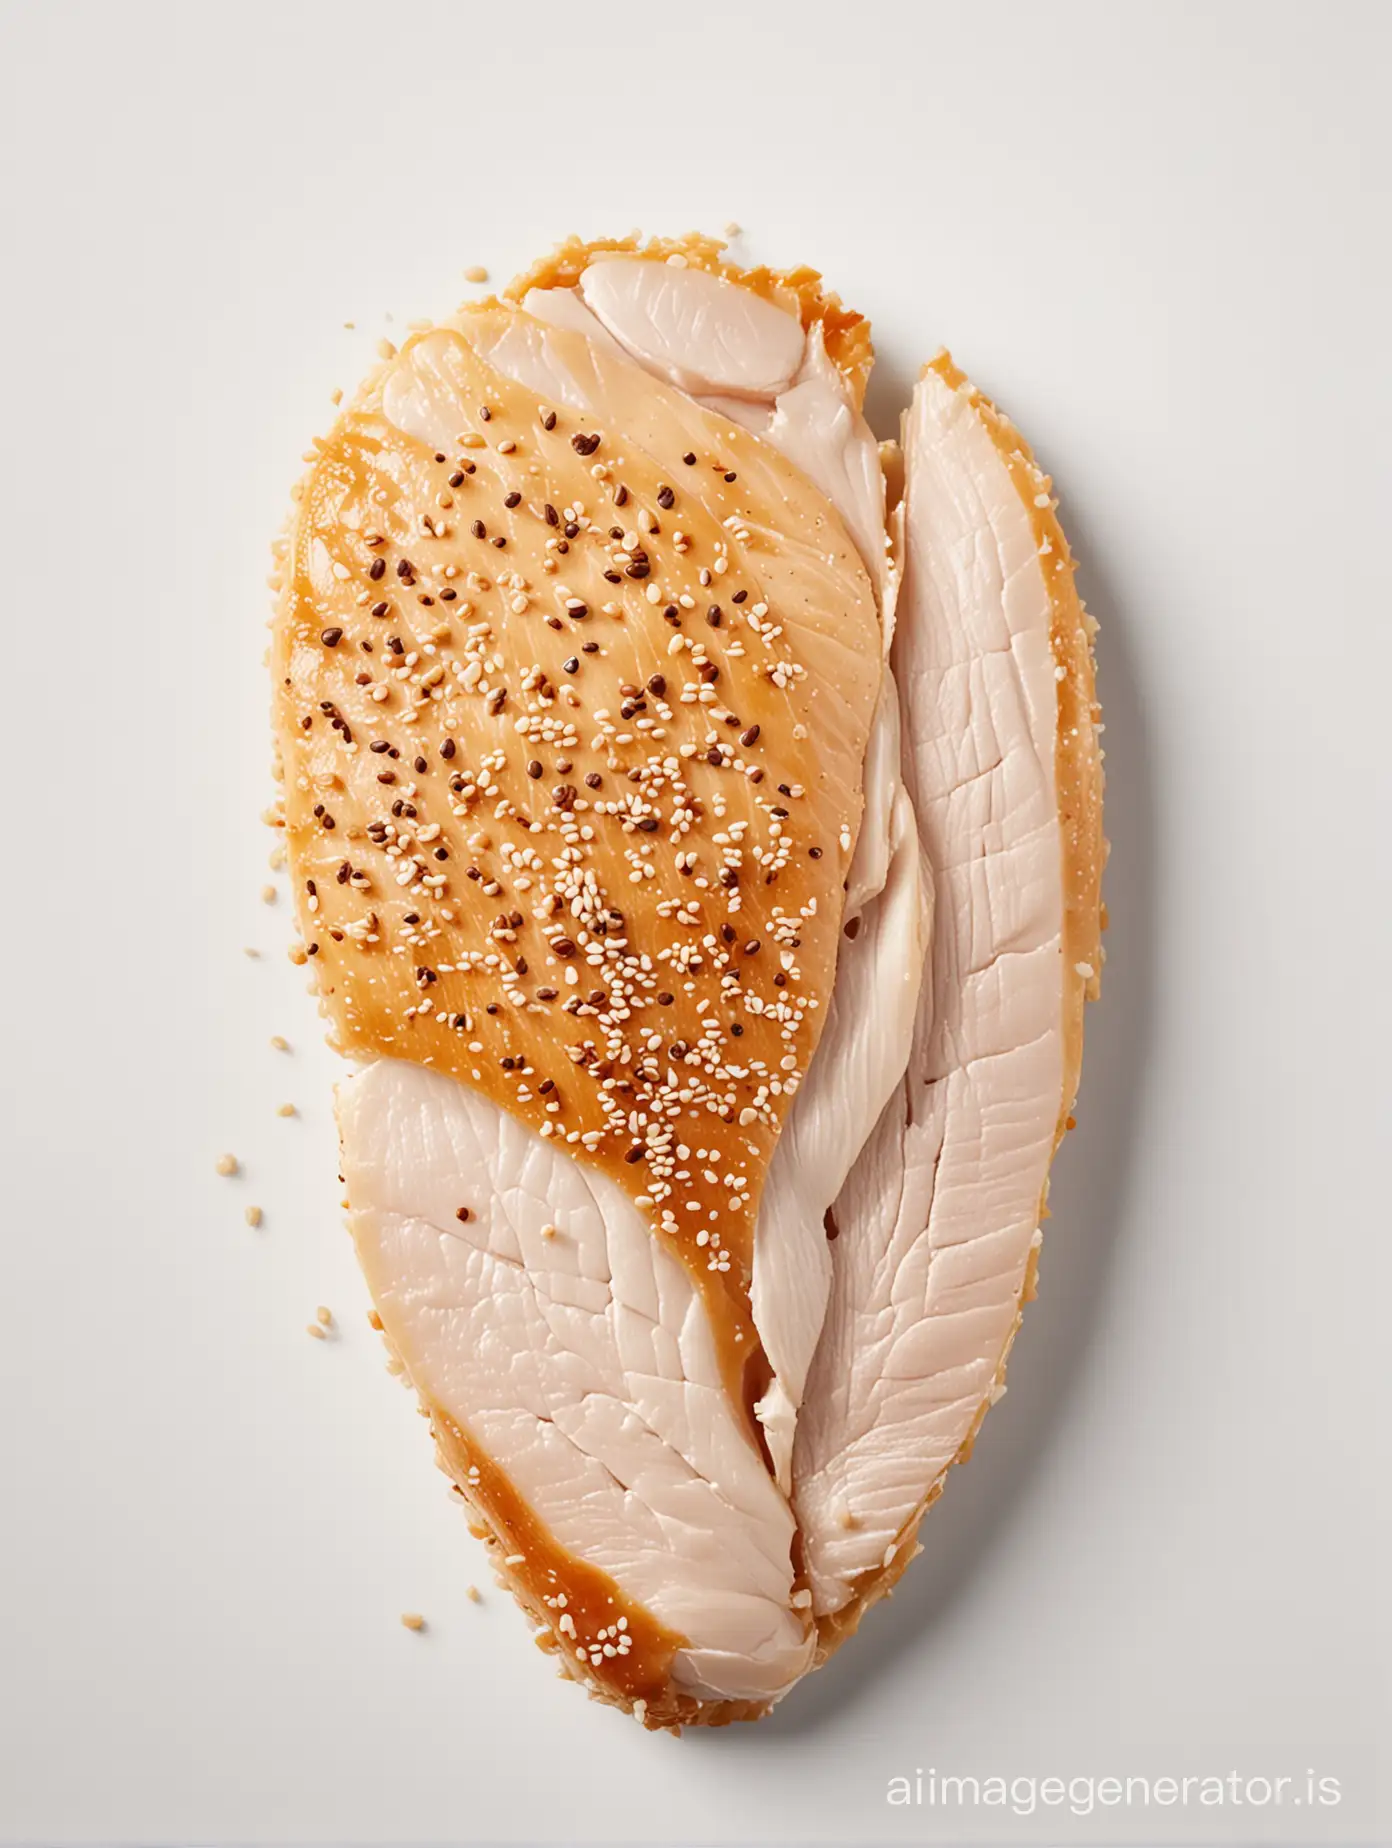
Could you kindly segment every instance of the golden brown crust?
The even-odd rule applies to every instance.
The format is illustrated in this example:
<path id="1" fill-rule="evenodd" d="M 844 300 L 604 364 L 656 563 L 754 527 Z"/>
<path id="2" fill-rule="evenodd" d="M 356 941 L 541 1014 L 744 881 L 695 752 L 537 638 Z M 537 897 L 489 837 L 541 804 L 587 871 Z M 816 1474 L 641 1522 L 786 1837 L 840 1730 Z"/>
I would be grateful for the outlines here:
<path id="1" fill-rule="evenodd" d="M 1051 598 L 1051 646 L 1056 665 L 1065 671 L 1057 684 L 1058 710 L 1055 769 L 1063 880 L 1063 1074 L 1054 1152 L 1070 1127 L 1081 1074 L 1085 1002 L 1100 993 L 1102 908 L 1101 879 L 1108 849 L 1102 830 L 1103 775 L 1098 736 L 1101 709 L 1096 697 L 1093 640 L 1099 625 L 1084 609 L 1075 584 L 1076 564 L 1059 521 L 1049 482 L 1020 431 L 966 378 L 944 350 L 925 366 L 968 397 L 1003 459 L 1032 523 Z M 899 1533 L 890 1563 L 862 1580 L 849 1604 L 819 1620 L 818 1668 L 855 1632 L 869 1609 L 890 1593 L 919 1549 L 915 1543 L 922 1520 L 945 1487 L 946 1470 L 932 1484 L 922 1504 Z M 1035 1298 L 1040 1245 L 1037 1241 L 1028 1258 L 1014 1322 L 991 1386 L 952 1462 L 968 1462 L 987 1412 L 1003 1392 L 1009 1355 L 1023 1318 L 1024 1305 Z M 1047 1175 L 1038 1211 L 1041 1221 L 1047 1216 Z"/>
<path id="2" fill-rule="evenodd" d="M 662 261 L 675 258 L 739 284 L 800 318 L 805 331 L 820 323 L 827 353 L 846 381 L 858 409 L 861 405 L 874 357 L 869 321 L 861 314 L 845 309 L 838 296 L 823 289 L 821 273 L 803 264 L 786 271 L 760 266 L 748 270 L 723 259 L 724 241 L 694 232 L 677 238 L 653 238 L 644 242 L 636 235 L 614 239 L 582 240 L 575 236 L 566 240 L 515 279 L 504 293 L 507 298 L 518 301 L 532 288 L 573 287 L 594 257 L 606 253 L 632 253 Z"/>

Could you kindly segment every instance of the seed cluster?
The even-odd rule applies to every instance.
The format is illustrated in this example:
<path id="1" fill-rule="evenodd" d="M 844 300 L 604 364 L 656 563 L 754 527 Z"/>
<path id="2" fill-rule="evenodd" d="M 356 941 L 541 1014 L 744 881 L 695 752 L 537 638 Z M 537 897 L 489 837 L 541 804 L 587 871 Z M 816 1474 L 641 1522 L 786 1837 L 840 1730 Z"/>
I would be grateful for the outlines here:
<path id="1" fill-rule="evenodd" d="M 544 402 L 486 366 L 459 334 L 436 331 L 467 394 L 434 401 L 437 448 L 386 420 L 379 382 L 320 447 L 300 499 L 278 629 L 285 812 L 303 944 L 342 1044 L 437 1066 L 484 1090 L 539 1131 L 609 1169 L 726 1311 L 727 1361 L 740 1365 L 752 1339 L 747 1307 L 754 1211 L 774 1139 L 815 1044 L 834 969 L 841 889 L 859 807 L 856 777 L 829 774 L 827 741 L 816 744 L 786 558 L 781 609 L 762 582 L 787 526 L 820 518 L 771 501 L 747 438 L 680 399 L 666 442 L 636 444 L 617 423 Z M 857 560 L 845 559 L 845 625 L 876 645 L 873 600 Z M 869 668 L 844 753 L 858 771 L 875 677 Z M 807 542 L 824 562 L 830 535 L 817 530 Z"/>

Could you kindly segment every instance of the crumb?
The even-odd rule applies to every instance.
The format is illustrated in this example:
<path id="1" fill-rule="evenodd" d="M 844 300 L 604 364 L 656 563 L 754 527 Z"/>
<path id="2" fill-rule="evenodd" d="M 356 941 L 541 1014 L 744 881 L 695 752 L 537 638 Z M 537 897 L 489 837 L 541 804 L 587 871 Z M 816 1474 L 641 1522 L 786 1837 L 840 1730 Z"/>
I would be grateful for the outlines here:
<path id="1" fill-rule="evenodd" d="M 735 221 L 731 221 L 725 225 L 725 235 L 732 239 L 738 237 L 742 234 L 742 226 Z"/>
<path id="2" fill-rule="evenodd" d="M 415 1612 L 403 1612 L 400 1619 L 402 1625 L 409 1630 L 416 1632 L 422 1631 L 425 1626 L 425 1620 L 422 1614 Z"/>
<path id="3" fill-rule="evenodd" d="M 315 1323 L 311 1323 L 306 1326 L 306 1333 L 311 1337 L 318 1340 L 322 1340 L 326 1339 L 326 1333 L 323 1327 Z"/>
<path id="4" fill-rule="evenodd" d="M 384 1325 L 380 1316 L 375 1309 L 370 1309 L 367 1313 L 367 1319 L 370 1326 L 375 1330 L 379 1332 L 383 1331 Z"/>
<path id="5" fill-rule="evenodd" d="M 472 1603 L 481 1603 L 481 1594 L 476 1586 L 472 1585 L 466 1587 L 465 1595 Z"/>
<path id="6" fill-rule="evenodd" d="M 336 406 L 340 405 L 344 394 L 340 388 L 335 388 L 330 395 L 331 402 Z"/>
<path id="7" fill-rule="evenodd" d="M 297 966 L 303 966 L 308 960 L 307 953 L 302 943 L 291 944 L 287 952 L 288 959 Z M 259 952 L 249 950 L 248 954 L 257 955 Z"/>
<path id="8" fill-rule="evenodd" d="M 356 329 L 356 323 L 352 321 L 346 321 L 342 324 L 345 330 L 352 331 Z"/>
<path id="9" fill-rule="evenodd" d="M 245 1211 L 245 1220 L 247 1225 L 252 1228 L 257 1228 L 261 1226 L 263 1219 L 263 1211 L 258 1205 L 249 1205 Z"/>
<path id="10" fill-rule="evenodd" d="M 215 1165 L 217 1174 L 226 1177 L 235 1176 L 239 1171 L 239 1163 L 237 1158 L 229 1153 L 224 1153 L 218 1157 Z"/>
<path id="11" fill-rule="evenodd" d="M 320 1327 L 329 1328 L 333 1326 L 333 1320 L 332 1312 L 324 1305 L 319 1305 L 316 1310 L 316 1321 Z"/>
<path id="12" fill-rule="evenodd" d="M 276 1114 L 283 1118 L 293 1117 L 297 1114 L 295 1105 L 289 1102 L 280 1104 L 277 1108 Z"/>
<path id="13" fill-rule="evenodd" d="M 255 960 L 260 958 L 261 952 L 256 948 L 249 946 L 244 946 L 243 953 L 247 958 Z"/>
<path id="14" fill-rule="evenodd" d="M 376 351 L 382 359 L 389 360 L 395 357 L 397 353 L 397 348 L 391 340 L 384 336 L 376 343 Z"/>
<path id="15" fill-rule="evenodd" d="M 557 1227 L 553 1224 L 549 1223 L 542 1226 L 540 1234 L 543 1240 L 553 1240 L 557 1235 Z"/>
<path id="16" fill-rule="evenodd" d="M 291 1051 L 289 1043 L 283 1036 L 277 1034 L 272 1036 L 269 1043 L 273 1049 L 283 1052 Z"/>
<path id="17" fill-rule="evenodd" d="M 273 872 L 283 870 L 286 864 L 286 856 L 284 847 L 277 845 L 268 856 L 268 865 Z"/>
<path id="18" fill-rule="evenodd" d="M 260 895 L 263 903 L 272 904 L 276 902 L 278 895 L 276 888 L 272 885 L 268 884 L 262 887 Z"/>
<path id="19" fill-rule="evenodd" d="M 486 267 L 477 265 L 468 268 L 463 272 L 465 280 L 471 283 L 483 283 L 489 279 L 489 273 Z"/>

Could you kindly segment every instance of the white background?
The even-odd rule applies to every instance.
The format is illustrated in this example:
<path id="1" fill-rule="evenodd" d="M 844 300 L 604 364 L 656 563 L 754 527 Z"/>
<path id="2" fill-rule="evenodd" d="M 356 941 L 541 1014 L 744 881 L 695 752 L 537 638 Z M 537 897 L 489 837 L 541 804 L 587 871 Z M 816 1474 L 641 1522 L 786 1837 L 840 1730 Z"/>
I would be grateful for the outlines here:
<path id="1" fill-rule="evenodd" d="M 650 4 L 14 5 L 3 7 L 4 383 L 0 475 L 4 802 L 4 1228 L 0 1251 L 0 1835 L 14 1838 L 1135 1841 L 1384 1839 L 1386 1525 L 1388 412 L 1386 9 L 1322 5 Z M 919 362 L 943 341 L 1028 432 L 1057 480 L 1100 636 L 1112 860 L 1106 997 L 1091 1015 L 1080 1130 L 1060 1159 L 1041 1282 L 1000 1409 L 924 1530 L 929 1553 L 849 1651 L 757 1730 L 653 1737 L 555 1681 L 452 1510 L 409 1398 L 386 1377 L 338 1210 L 328 1056 L 265 881 L 267 549 L 304 447 L 386 330 L 453 305 L 474 262 L 503 278 L 569 230 L 720 228 L 736 217 L 750 260 L 812 261 L 873 321 L 883 358 L 870 406 L 887 432 Z M 1332 1774 L 1340 1808 L 933 1814 L 886 1807 L 886 1780 L 919 1767 L 983 1774 Z M 317 1302 L 342 1320 L 333 1345 L 302 1332 Z M 243 1179 L 213 1174 L 221 1149 L 243 1158 Z"/>

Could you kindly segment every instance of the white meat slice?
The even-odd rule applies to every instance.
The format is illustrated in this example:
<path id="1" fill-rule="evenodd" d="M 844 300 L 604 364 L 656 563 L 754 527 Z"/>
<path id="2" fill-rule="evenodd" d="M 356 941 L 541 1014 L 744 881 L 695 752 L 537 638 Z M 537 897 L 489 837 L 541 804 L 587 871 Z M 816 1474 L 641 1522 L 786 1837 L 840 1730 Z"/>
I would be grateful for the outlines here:
<path id="1" fill-rule="evenodd" d="M 792 1611 L 791 1512 L 741 1427 L 722 1382 L 706 1316 L 685 1268 L 657 1240 L 620 1187 L 536 1135 L 484 1096 L 419 1065 L 379 1059 L 341 1086 L 338 1107 L 353 1234 L 373 1296 L 416 1389 L 496 1458 L 560 1545 L 605 1571 L 661 1622 L 688 1639 L 672 1670 L 679 1690 L 703 1698 L 763 1698 L 781 1692 L 809 1663 L 805 1623 Z"/>
<path id="2" fill-rule="evenodd" d="M 579 280 L 585 303 L 623 347 L 671 383 L 692 394 L 716 393 L 732 398 L 773 399 L 791 383 L 804 359 L 804 338 L 800 321 L 750 290 L 701 269 L 615 255 L 592 260 Z"/>
<path id="3" fill-rule="evenodd" d="M 843 378 L 826 354 L 819 326 L 806 339 L 806 355 L 799 379 L 777 396 L 773 415 L 763 435 L 805 473 L 838 508 L 871 574 L 882 583 L 886 570 L 885 485 L 878 445 L 863 416 L 849 399 Z"/>
<path id="4" fill-rule="evenodd" d="M 842 947 L 827 1024 L 771 1162 L 756 1229 L 751 1305 L 775 1376 L 756 1408 L 780 1485 L 790 1486 L 796 1420 L 826 1312 L 832 1268 L 826 1218 L 881 1111 L 903 1076 L 910 1052 L 932 921 L 932 885 L 920 851 L 912 805 L 898 778 L 888 831 L 890 848 L 885 886 L 847 926 L 852 932 Z M 897 758 L 898 714 L 891 705 L 887 726 Z"/>
<path id="5" fill-rule="evenodd" d="M 1053 1145 L 1062 1085 L 1062 870 L 1055 788 L 1057 697 L 1050 638 L 1051 604 L 1029 517 L 1000 454 L 967 398 L 931 370 L 918 385 L 906 426 L 907 545 L 893 658 L 905 721 L 907 781 L 937 889 L 933 949 L 908 1069 L 836 1202 L 831 1300 L 796 1433 L 795 1500 L 817 1615 L 842 1610 L 863 1578 L 879 1569 L 968 1435 L 992 1388 L 1014 1326 Z"/>

